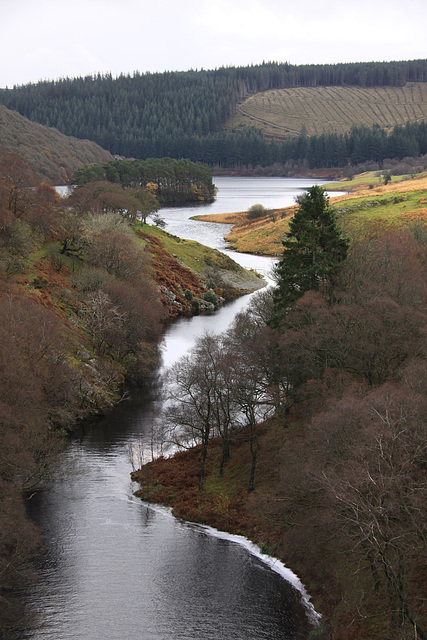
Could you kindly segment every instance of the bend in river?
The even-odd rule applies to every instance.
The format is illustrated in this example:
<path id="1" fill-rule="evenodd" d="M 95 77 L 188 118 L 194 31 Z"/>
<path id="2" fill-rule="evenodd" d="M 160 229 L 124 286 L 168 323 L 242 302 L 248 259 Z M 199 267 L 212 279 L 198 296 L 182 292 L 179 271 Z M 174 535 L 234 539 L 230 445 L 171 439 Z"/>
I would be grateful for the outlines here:
<path id="1" fill-rule="evenodd" d="M 130 479 L 132 450 L 149 434 L 152 417 L 162 400 L 160 390 L 153 384 L 151 391 L 137 394 L 117 407 L 100 423 L 86 427 L 80 439 L 73 439 L 63 455 L 62 464 L 50 486 L 37 494 L 29 503 L 30 514 L 46 531 L 47 555 L 39 568 L 40 580 L 28 596 L 28 606 L 36 611 L 40 623 L 27 631 L 25 637 L 42 640 L 113 640 L 137 637 L 141 640 L 161 640 L 172 637 L 184 640 L 265 640 L 306 639 L 311 627 L 310 612 L 299 590 L 244 546 L 233 543 L 228 536 L 209 535 L 209 530 L 173 518 L 167 509 L 149 507 L 133 496 L 135 486 Z M 214 204 L 202 206 L 207 213 L 245 210 L 257 202 L 269 207 L 290 206 L 300 190 L 311 185 L 311 181 L 275 178 L 215 178 L 219 196 Z M 163 367 L 169 366 L 191 347 L 195 337 L 204 330 L 221 331 L 229 325 L 235 314 L 247 304 L 248 296 L 223 307 L 217 314 L 180 320 L 168 328 L 162 345 Z M 203 209 L 198 207 L 161 210 L 169 232 L 224 250 L 224 226 L 188 220 Z M 234 260 L 268 275 L 272 259 L 231 253 Z"/>

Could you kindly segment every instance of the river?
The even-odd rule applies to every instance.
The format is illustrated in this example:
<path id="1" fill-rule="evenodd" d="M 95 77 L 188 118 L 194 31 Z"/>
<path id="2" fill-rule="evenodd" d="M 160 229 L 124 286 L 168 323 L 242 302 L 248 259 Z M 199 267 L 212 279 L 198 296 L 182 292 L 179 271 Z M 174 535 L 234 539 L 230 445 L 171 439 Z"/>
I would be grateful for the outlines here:
<path id="1" fill-rule="evenodd" d="M 295 576 L 278 562 L 263 556 L 243 540 L 173 518 L 168 510 L 147 505 L 132 496 L 137 487 L 130 479 L 132 451 L 149 433 L 153 416 L 162 401 L 161 391 L 154 382 L 149 391 L 134 394 L 98 423 L 86 426 L 80 437 L 70 441 L 50 485 L 37 493 L 29 503 L 29 513 L 45 530 L 46 554 L 38 569 L 40 579 L 27 598 L 29 611 L 36 611 L 37 623 L 26 631 L 25 638 L 41 640 L 165 640 L 173 637 L 179 640 L 304 640 L 312 627 L 313 611 L 308 604 L 304 589 Z M 215 203 L 194 208 L 162 209 L 161 214 L 167 223 L 166 231 L 224 250 L 224 226 L 188 220 L 194 214 L 245 210 L 257 202 L 268 208 L 293 204 L 296 195 L 314 182 L 280 178 L 221 178 L 214 179 L 219 190 Z M 248 303 L 249 295 L 225 306 L 217 314 L 180 320 L 167 329 L 162 345 L 162 368 L 169 366 L 190 348 L 196 336 L 206 330 L 219 332 L 228 326 L 236 313 Z M 245 267 L 253 267 L 268 277 L 272 264 L 272 259 L 232 253 L 233 257 Z"/>

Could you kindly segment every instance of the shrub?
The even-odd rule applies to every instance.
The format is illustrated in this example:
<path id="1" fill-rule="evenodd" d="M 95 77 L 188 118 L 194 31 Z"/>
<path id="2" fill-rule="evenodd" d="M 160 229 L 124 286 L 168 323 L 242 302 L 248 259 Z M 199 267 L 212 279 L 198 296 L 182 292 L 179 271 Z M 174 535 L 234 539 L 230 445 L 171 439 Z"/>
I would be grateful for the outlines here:
<path id="1" fill-rule="evenodd" d="M 184 298 L 188 301 L 192 301 L 193 299 L 193 293 L 191 290 L 187 289 L 183 292 Z"/>
<path id="2" fill-rule="evenodd" d="M 254 204 L 249 208 L 248 213 L 247 215 L 248 219 L 256 219 L 264 216 L 268 213 L 262 204 Z"/>
<path id="3" fill-rule="evenodd" d="M 36 289 L 42 289 L 47 287 L 48 283 L 47 279 L 41 276 L 36 276 L 33 281 L 33 287 Z"/>
<path id="4" fill-rule="evenodd" d="M 203 294 L 203 298 L 206 302 L 210 302 L 211 303 L 217 308 L 219 304 L 218 299 L 215 293 L 211 290 L 209 290 Z"/>

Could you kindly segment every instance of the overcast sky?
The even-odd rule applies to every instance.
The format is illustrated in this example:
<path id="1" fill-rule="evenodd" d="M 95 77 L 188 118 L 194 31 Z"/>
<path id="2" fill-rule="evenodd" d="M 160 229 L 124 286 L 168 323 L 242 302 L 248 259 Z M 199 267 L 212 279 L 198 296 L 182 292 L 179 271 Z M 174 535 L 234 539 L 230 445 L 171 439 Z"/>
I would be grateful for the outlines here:
<path id="1" fill-rule="evenodd" d="M 293 64 L 404 60 L 427 58 L 427 0 L 320 0 L 8 0 L 0 0 L 1 31 L 0 46 L 0 87 L 42 80 L 110 72 L 115 76 L 124 73 L 173 70 L 212 69 L 222 66 L 244 66 L 269 61 L 289 62 Z"/>

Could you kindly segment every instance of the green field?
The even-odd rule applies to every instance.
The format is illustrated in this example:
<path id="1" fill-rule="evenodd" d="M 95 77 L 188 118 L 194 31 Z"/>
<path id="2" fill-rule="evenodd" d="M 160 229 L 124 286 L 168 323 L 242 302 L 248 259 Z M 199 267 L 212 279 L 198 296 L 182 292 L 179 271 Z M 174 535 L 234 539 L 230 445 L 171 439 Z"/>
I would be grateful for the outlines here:
<path id="1" fill-rule="evenodd" d="M 350 192 L 357 191 L 361 189 L 375 188 L 384 184 L 384 179 L 383 172 L 379 171 L 368 171 L 357 175 L 350 179 L 342 180 L 340 181 L 322 185 L 324 189 L 330 192 L 337 191 L 346 191 Z M 400 182 L 406 181 L 413 177 L 408 174 L 402 175 L 390 176 L 390 183 L 394 184 Z"/>
<path id="2" fill-rule="evenodd" d="M 304 127 L 309 136 L 332 132 L 340 134 L 348 132 L 353 125 L 370 127 L 376 123 L 389 132 L 395 125 L 403 125 L 409 122 L 417 122 L 427 119 L 427 83 L 408 83 L 401 87 L 366 87 L 350 86 L 328 87 L 305 87 L 271 90 L 251 96 L 238 107 L 236 113 L 227 124 L 229 129 L 245 126 L 253 126 L 262 130 L 265 135 L 278 137 L 298 136 Z"/>
<path id="3" fill-rule="evenodd" d="M 427 216 L 427 190 L 415 191 L 406 191 L 402 188 L 401 192 L 395 192 L 382 195 L 375 195 L 345 200 L 336 204 L 332 204 L 344 228 L 362 229 L 375 223 L 383 227 L 399 226 L 399 227 L 417 223 L 425 224 Z"/>

